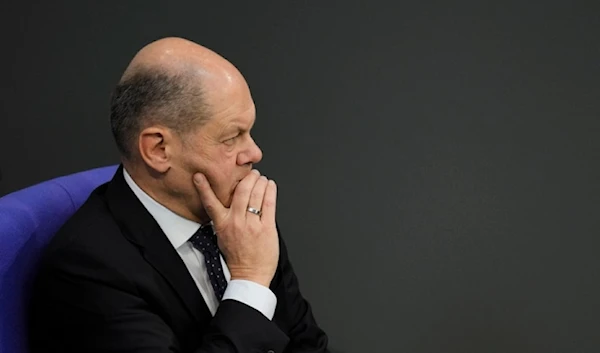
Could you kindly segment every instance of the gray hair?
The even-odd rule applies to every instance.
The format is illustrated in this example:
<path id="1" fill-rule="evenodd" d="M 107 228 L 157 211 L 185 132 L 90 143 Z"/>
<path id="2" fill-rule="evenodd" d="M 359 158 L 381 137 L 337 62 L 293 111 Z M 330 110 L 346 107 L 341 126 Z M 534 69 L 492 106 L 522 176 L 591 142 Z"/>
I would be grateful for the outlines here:
<path id="1" fill-rule="evenodd" d="M 208 109 L 201 86 L 198 82 L 192 82 L 191 75 L 175 74 L 157 68 L 138 68 L 119 82 L 112 94 L 110 104 L 110 120 L 111 128 L 118 150 L 124 158 L 130 160 L 136 157 L 134 148 L 139 133 L 145 128 L 154 124 L 159 124 L 170 128 L 181 136 L 201 125 L 208 117 Z"/>

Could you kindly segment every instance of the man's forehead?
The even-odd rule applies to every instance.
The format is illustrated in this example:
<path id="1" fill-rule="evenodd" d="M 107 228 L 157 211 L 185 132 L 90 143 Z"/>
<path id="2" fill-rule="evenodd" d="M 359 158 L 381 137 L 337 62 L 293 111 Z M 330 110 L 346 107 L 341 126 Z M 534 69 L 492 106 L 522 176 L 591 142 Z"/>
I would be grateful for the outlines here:
<path id="1" fill-rule="evenodd" d="M 223 117 L 215 119 L 214 124 L 215 128 L 220 131 L 243 130 L 249 130 L 253 126 L 255 122 L 255 117 L 253 113 L 251 116 L 244 114 L 232 115 L 234 116 Z"/>

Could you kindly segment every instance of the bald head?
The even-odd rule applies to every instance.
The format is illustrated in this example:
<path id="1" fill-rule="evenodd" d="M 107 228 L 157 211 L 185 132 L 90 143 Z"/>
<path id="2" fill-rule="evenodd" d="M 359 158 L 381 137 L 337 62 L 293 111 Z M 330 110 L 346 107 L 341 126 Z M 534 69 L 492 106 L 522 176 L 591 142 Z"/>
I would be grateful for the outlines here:
<path id="1" fill-rule="evenodd" d="M 111 101 L 111 127 L 121 154 L 128 160 L 135 156 L 135 142 L 140 131 L 153 124 L 159 124 L 181 134 L 203 124 L 211 115 L 211 107 L 214 103 L 227 97 L 227 92 L 246 84 L 242 75 L 232 64 L 212 50 L 182 38 L 164 38 L 148 44 L 135 55 L 122 76 L 113 94 Z"/>
<path id="2" fill-rule="evenodd" d="M 204 81 L 213 80 L 222 82 L 216 82 L 217 83 L 225 84 L 237 79 L 243 79 L 237 69 L 229 62 L 221 56 L 213 51 L 196 43 L 185 39 L 172 37 L 158 40 L 147 45 L 138 52 L 130 63 L 124 74 L 122 79 L 125 79 L 136 72 L 138 68 L 153 68 L 174 74 L 183 74 L 196 75 Z"/>

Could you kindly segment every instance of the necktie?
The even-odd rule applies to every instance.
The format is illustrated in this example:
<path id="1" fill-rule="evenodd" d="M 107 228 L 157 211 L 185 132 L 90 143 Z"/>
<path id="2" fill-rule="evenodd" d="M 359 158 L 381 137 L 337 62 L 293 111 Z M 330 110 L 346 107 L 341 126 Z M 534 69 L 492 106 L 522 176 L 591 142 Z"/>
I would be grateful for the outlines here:
<path id="1" fill-rule="evenodd" d="M 227 281 L 225 277 L 220 259 L 220 251 L 218 247 L 216 236 L 211 225 L 206 225 L 201 227 L 190 239 L 191 244 L 204 255 L 207 272 L 214 291 L 219 301 L 221 300 L 227 286 Z"/>

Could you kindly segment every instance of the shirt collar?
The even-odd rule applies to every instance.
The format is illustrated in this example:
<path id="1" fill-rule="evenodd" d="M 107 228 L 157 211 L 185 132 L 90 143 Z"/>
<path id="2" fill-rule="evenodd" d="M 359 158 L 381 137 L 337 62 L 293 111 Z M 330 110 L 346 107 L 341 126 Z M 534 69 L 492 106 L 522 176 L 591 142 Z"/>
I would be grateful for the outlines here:
<path id="1" fill-rule="evenodd" d="M 196 232 L 200 228 L 200 224 L 180 216 L 167 208 L 155 200 L 145 192 L 136 184 L 127 171 L 123 168 L 124 177 L 126 182 L 143 205 L 156 221 L 175 249 L 177 249 L 188 241 Z"/>

